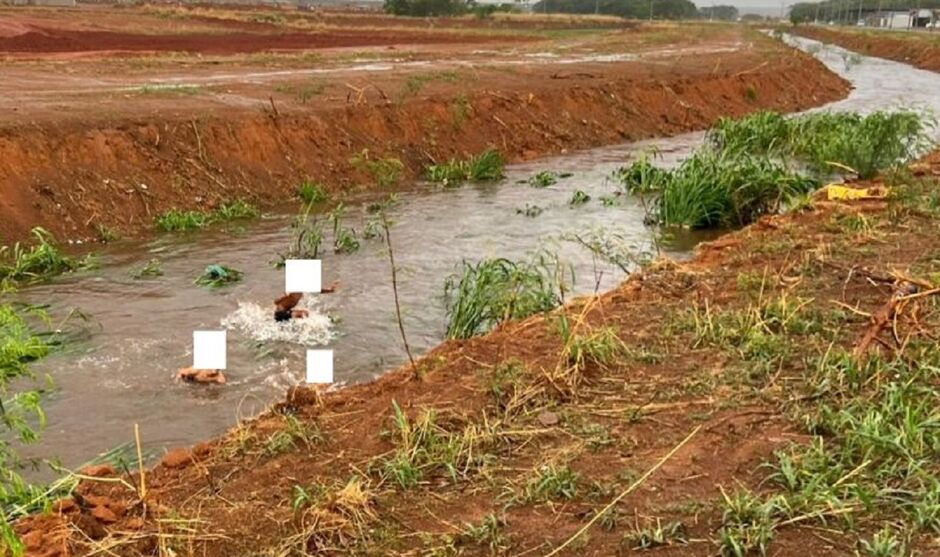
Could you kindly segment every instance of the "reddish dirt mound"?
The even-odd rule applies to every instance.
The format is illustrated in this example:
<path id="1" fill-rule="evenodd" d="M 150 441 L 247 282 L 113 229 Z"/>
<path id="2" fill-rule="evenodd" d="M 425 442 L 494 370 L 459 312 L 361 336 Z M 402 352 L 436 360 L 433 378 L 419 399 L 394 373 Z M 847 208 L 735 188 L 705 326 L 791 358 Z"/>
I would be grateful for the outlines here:
<path id="1" fill-rule="evenodd" d="M 0 130 L 0 236 L 7 240 L 25 237 L 33 226 L 47 227 L 61 237 L 94 239 L 96 224 L 126 234 L 151 229 L 154 216 L 173 208 L 204 208 L 241 197 L 268 208 L 293 197 L 296 185 L 308 177 L 323 182 L 337 195 L 372 186 L 373 177 L 351 166 L 350 158 L 366 149 L 377 156 L 397 158 L 405 164 L 405 176 L 415 176 L 430 162 L 468 156 L 493 146 L 515 161 L 577 149 L 703 129 L 723 116 L 740 116 L 758 109 L 800 110 L 844 97 L 849 86 L 809 56 L 782 50 L 778 53 L 725 53 L 671 61 L 670 65 L 641 63 L 580 65 L 578 74 L 563 73 L 549 64 L 519 74 L 492 70 L 466 82 L 429 84 L 419 95 L 396 102 L 382 91 L 403 90 L 404 76 L 350 77 L 350 82 L 364 88 L 361 100 L 348 91 L 307 104 L 277 99 L 277 113 L 265 102 L 264 109 L 211 111 L 198 97 L 170 99 L 172 110 L 147 119 L 119 114 L 112 104 L 92 111 L 82 118 L 59 118 L 44 125 L 34 121 Z M 142 115 L 149 106 L 130 99 L 120 108 Z M 454 112 L 459 100 L 465 112 Z"/>
<path id="2" fill-rule="evenodd" d="M 149 52 L 195 52 L 207 54 L 230 54 L 247 53 L 271 50 L 288 50 L 364 46 L 379 46 L 399 44 L 444 44 L 486 42 L 498 39 L 490 37 L 474 35 L 408 32 L 348 31 L 333 31 L 321 33 L 290 33 L 270 34 L 250 33 L 155 35 L 101 31 L 86 31 L 57 29 L 49 27 L 34 27 L 29 32 L 0 38 L 0 51 L 11 53 L 62 53 L 108 51 Z M 499 41 L 506 41 L 506 37 L 499 37 Z"/>
<path id="3" fill-rule="evenodd" d="M 940 72 L 940 40 L 935 37 L 923 37 L 916 33 L 899 37 L 887 32 L 876 32 L 842 31 L 817 27 L 797 27 L 792 32 L 805 37 L 836 45 L 868 55 L 910 64 L 922 69 Z"/>

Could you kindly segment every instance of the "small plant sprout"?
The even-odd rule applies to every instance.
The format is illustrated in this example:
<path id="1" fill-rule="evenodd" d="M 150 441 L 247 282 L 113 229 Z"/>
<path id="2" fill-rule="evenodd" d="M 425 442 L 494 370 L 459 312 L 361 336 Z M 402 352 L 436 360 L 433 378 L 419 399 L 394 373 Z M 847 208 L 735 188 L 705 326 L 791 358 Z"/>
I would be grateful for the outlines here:
<path id="1" fill-rule="evenodd" d="M 516 208 L 516 214 L 523 215 L 527 217 L 533 218 L 538 216 L 544 212 L 543 208 L 537 205 L 526 204 L 525 208 Z"/>
<path id="2" fill-rule="evenodd" d="M 342 228 L 342 220 L 345 215 L 346 210 L 344 205 L 340 204 L 329 213 L 329 218 L 333 225 L 334 245 L 334 252 L 340 254 L 347 254 L 356 252 L 361 247 L 355 230 L 351 228 Z"/>
<path id="3" fill-rule="evenodd" d="M 327 200 L 329 197 L 322 185 L 311 180 L 304 180 L 298 188 L 298 195 L 305 204 L 316 204 Z"/>
<path id="4" fill-rule="evenodd" d="M 525 486 L 523 494 L 524 501 L 529 502 L 568 500 L 572 499 L 577 495 L 579 475 L 566 466 L 546 465 L 539 468 L 534 475 Z"/>
<path id="5" fill-rule="evenodd" d="M 581 190 L 576 190 L 569 201 L 569 205 L 574 206 L 582 205 L 590 201 L 591 197 L 586 193 Z"/>
<path id="6" fill-rule="evenodd" d="M 151 278 L 155 278 L 163 275 L 162 262 L 158 259 L 151 259 L 147 264 L 133 272 L 132 277 L 136 280 Z"/>
<path id="7" fill-rule="evenodd" d="M 533 187 L 542 188 L 553 185 L 558 182 L 559 177 L 555 172 L 548 170 L 543 170 L 528 179 L 528 184 Z"/>
<path id="8" fill-rule="evenodd" d="M 350 162 L 354 168 L 371 175 L 376 184 L 383 187 L 389 187 L 397 185 L 404 170 L 404 165 L 400 159 L 391 156 L 383 157 L 376 157 L 372 155 L 368 149 L 363 149 L 360 153 L 351 158 Z"/>

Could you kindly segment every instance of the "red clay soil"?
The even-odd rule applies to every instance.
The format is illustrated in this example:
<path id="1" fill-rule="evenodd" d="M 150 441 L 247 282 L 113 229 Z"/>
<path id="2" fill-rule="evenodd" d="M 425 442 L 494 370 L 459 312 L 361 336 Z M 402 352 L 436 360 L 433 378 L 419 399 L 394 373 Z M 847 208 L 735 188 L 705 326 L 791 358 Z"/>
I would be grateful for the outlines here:
<path id="1" fill-rule="evenodd" d="M 318 33 L 251 33 L 239 32 L 217 33 L 192 33 L 173 35 L 160 35 L 67 29 L 33 26 L 29 31 L 12 36 L 0 37 L 0 52 L 15 54 L 106 52 L 136 52 L 140 53 L 185 52 L 218 55 L 260 52 L 264 51 L 379 46 L 402 44 L 462 44 L 512 40 L 505 37 L 492 37 L 484 35 L 466 35 L 454 33 L 423 33 L 415 31 L 326 31 Z M 516 40 L 528 40 L 525 36 Z"/>
<path id="2" fill-rule="evenodd" d="M 546 555 L 586 526 L 586 532 L 559 555 L 631 555 L 637 529 L 681 521 L 683 535 L 667 537 L 655 556 L 715 556 L 723 489 L 770 490 L 762 464 L 781 449 L 809 438 L 792 419 L 794 397 L 805 380 L 808 336 L 785 338 L 803 352 L 756 380 L 736 353 L 698 344 L 692 332 L 677 326 L 691 308 L 753 310 L 755 290 L 741 276 L 759 277 L 760 298 L 794 300 L 839 332 L 814 340 L 813 350 L 833 350 L 832 341 L 848 349 L 870 324 L 860 313 L 875 311 L 891 293 L 853 271 L 901 268 L 926 261 L 940 248 L 935 220 L 917 211 L 891 210 L 884 201 L 846 203 L 819 202 L 808 212 L 772 217 L 701 247 L 697 259 L 687 264 L 655 264 L 605 295 L 576 300 L 564 310 L 576 335 L 613 331 L 633 355 L 610 364 L 587 359 L 578 373 L 569 368 L 571 355 L 559 333 L 557 313 L 504 325 L 486 336 L 442 344 L 419 362 L 420 381 L 407 366 L 370 384 L 356 386 L 319 398 L 312 390 L 296 389 L 273 411 L 210 443 L 170 452 L 147 475 L 144 499 L 136 472 L 99 468 L 85 472 L 111 481 L 88 480 L 53 512 L 18 523 L 31 555 L 58 556 L 101 554 L 128 556 L 166 554 L 230 557 L 236 555 Z M 435 410 L 438 436 L 453 431 L 481 443 L 472 449 L 489 457 L 453 474 L 427 467 L 422 483 L 405 490 L 383 475 L 386 460 L 401 442 L 393 424 L 393 403 L 416 425 L 425 411 Z M 856 538 L 882 527 L 877 520 L 817 521 L 804 518 L 777 527 L 767 555 L 778 557 L 853 556 Z M 540 497 L 535 477 L 546 466 L 571 467 L 578 487 L 566 497 Z M 614 506 L 609 519 L 590 525 L 595 513 L 661 460 L 663 465 Z M 916 328 L 936 326 L 940 313 L 925 307 Z M 940 156 L 916 172 L 940 181 Z M 865 219 L 868 232 L 837 225 L 847 219 Z M 856 311 L 832 314 L 833 299 Z M 923 555 L 937 555 L 919 540 L 913 542 Z M 361 489 L 337 491 L 353 477 Z M 490 529 L 469 530 L 467 526 L 484 524 L 492 514 Z M 912 334 L 913 323 L 902 321 L 901 334 Z M 514 361 L 517 375 L 499 373 Z M 311 497 L 298 499 L 297 485 Z M 280 443 L 287 430 L 292 444 Z"/>
<path id="3" fill-rule="evenodd" d="M 901 34 L 890 32 L 837 30 L 815 26 L 797 26 L 791 30 L 796 34 L 826 43 L 831 43 L 867 55 L 889 59 L 931 71 L 940 72 L 940 36 L 918 33 Z"/>
<path id="4" fill-rule="evenodd" d="M 273 106 L 266 93 L 251 108 L 235 109 L 192 96 L 115 97 L 111 103 L 92 101 L 78 109 L 58 110 L 69 98 L 64 93 L 46 105 L 31 103 L 12 122 L 0 128 L 0 237 L 7 241 L 26 237 L 31 227 L 44 226 L 62 238 L 93 240 L 100 225 L 126 235 L 151 229 L 154 217 L 172 208 L 209 209 L 240 197 L 270 209 L 294 198 L 296 186 L 307 177 L 322 182 L 334 195 L 374 187 L 373 178 L 349 162 L 366 148 L 371 157 L 395 157 L 405 164 L 404 178 L 415 177 L 427 163 L 472 155 L 494 146 L 511 161 L 706 128 L 723 116 L 740 116 L 759 109 L 797 111 L 843 98 L 850 86 L 810 56 L 779 47 L 644 62 L 558 66 L 541 64 L 510 70 L 480 68 L 467 72 L 457 82 L 433 81 L 418 93 L 407 95 L 407 75 L 349 75 L 313 102 L 301 103 L 293 96 L 275 96 Z M 363 88 L 361 98 L 351 87 Z"/>

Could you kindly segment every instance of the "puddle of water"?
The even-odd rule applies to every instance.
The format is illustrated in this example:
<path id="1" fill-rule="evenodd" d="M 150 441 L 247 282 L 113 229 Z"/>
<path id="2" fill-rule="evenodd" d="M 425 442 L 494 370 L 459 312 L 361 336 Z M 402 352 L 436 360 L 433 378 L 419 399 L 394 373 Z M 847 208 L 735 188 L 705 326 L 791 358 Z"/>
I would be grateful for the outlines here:
<path id="1" fill-rule="evenodd" d="M 107 248 L 101 256 L 101 269 L 28 289 L 21 294 L 27 301 L 50 303 L 55 314 L 64 314 L 74 306 L 92 316 L 90 340 L 36 364 L 36 373 L 52 375 L 59 389 L 45 402 L 49 425 L 39 446 L 32 448 L 35 456 L 57 456 L 71 466 L 129 440 L 134 423 L 139 423 L 148 448 L 185 445 L 217 435 L 243 417 L 257 413 L 303 378 L 305 345 L 327 344 L 335 350 L 337 381 L 348 383 L 368 380 L 404 361 L 395 316 L 387 255 L 382 241 L 365 241 L 358 254 L 323 256 L 324 284 L 339 280 L 339 291 L 310 300 L 316 316 L 305 329 L 289 331 L 288 336 L 265 320 L 273 299 L 283 290 L 283 272 L 268 264 L 289 243 L 288 216 L 253 223 L 243 231 L 215 229 L 188 238 L 167 236 L 145 243 L 123 243 Z M 664 165 L 676 165 L 702 142 L 703 133 L 587 151 L 509 168 L 506 181 L 438 192 L 420 191 L 405 194 L 391 214 L 404 324 L 412 347 L 422 353 L 443 339 L 445 318 L 441 297 L 443 281 L 463 259 L 474 261 L 489 256 L 518 258 L 547 243 L 576 268 L 580 293 L 594 289 L 595 268 L 589 253 L 571 243 L 558 241 L 560 234 L 600 227 L 618 232 L 640 252 L 652 248 L 652 232 L 642 224 L 645 211 L 637 199 L 621 197 L 614 207 L 603 207 L 598 198 L 615 192 L 609 174 L 631 156 L 656 147 Z M 846 69 L 839 49 L 829 47 L 820 53 L 826 64 L 855 83 L 851 96 L 826 108 L 867 111 L 904 105 L 940 110 L 940 75 L 869 57 Z M 223 388 L 198 388 L 173 382 L 174 371 L 191 363 L 191 331 L 216 328 L 229 325 L 228 384 Z M 200 289 L 191 283 L 206 265 L 221 262 L 246 272 L 244 282 L 219 290 Z M 515 183 L 547 168 L 573 175 L 544 190 Z M 153 257 L 162 259 L 165 275 L 155 280 L 132 280 L 131 272 Z M 610 288 L 624 278 L 618 270 L 601 264 L 600 289 Z M 351 206 L 346 224 L 362 230 L 365 218 L 364 204 Z M 690 237 L 673 244 L 669 255 L 682 258 L 700 237 Z M 593 196 L 590 203 L 573 209 L 567 202 L 577 188 Z M 546 209 L 533 219 L 515 212 L 530 203 Z M 813 42 L 792 38 L 804 48 Z"/>

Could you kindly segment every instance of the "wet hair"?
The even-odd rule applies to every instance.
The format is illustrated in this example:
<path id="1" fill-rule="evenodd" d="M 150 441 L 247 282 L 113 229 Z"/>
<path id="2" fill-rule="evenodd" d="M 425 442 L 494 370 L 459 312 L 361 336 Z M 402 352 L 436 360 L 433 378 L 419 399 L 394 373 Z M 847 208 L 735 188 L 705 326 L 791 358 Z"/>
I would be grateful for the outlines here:
<path id="1" fill-rule="evenodd" d="M 276 322 L 282 322 L 289 321 L 292 317 L 292 311 L 289 309 L 276 309 L 274 313 L 274 318 Z"/>

